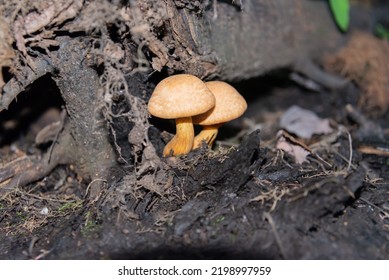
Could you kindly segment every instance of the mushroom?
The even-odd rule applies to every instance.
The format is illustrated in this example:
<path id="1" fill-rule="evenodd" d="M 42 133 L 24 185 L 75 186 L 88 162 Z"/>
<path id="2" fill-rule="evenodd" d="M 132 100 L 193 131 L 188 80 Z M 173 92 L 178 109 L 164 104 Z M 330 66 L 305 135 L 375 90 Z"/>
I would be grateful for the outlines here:
<path id="1" fill-rule="evenodd" d="M 218 129 L 226 122 L 230 121 L 239 117 L 247 110 L 247 104 L 244 98 L 240 95 L 238 91 L 230 85 L 221 81 L 211 81 L 205 83 L 215 97 L 216 101 L 215 107 L 204 113 L 193 117 L 193 123 L 198 124 L 203 126 L 202 131 L 195 137 L 194 142 L 193 149 L 199 148 L 204 140 L 211 148 L 218 133 Z"/>
<path id="2" fill-rule="evenodd" d="M 186 154 L 190 152 L 192 148 L 194 139 L 194 130 L 192 120 L 192 116 L 204 113 L 215 106 L 215 99 L 212 93 L 205 84 L 205 83 L 195 76 L 186 74 L 178 74 L 164 79 L 156 86 L 148 104 L 148 110 L 151 115 L 165 119 L 176 119 L 176 134 L 172 139 L 165 147 L 163 152 L 163 156 L 178 155 Z"/>

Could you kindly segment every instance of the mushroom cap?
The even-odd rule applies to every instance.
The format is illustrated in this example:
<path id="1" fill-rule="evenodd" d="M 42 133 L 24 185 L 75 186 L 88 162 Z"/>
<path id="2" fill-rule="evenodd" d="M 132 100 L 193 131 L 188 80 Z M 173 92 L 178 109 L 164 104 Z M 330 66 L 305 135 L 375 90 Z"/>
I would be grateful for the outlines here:
<path id="1" fill-rule="evenodd" d="M 230 121 L 239 117 L 245 112 L 247 108 L 247 104 L 245 100 L 234 87 L 224 82 L 218 81 L 211 81 L 204 84 L 209 88 L 215 97 L 216 103 L 214 107 L 208 111 L 202 114 L 196 116 L 192 118 L 193 123 L 201 125 L 212 125 L 219 124 Z"/>
<path id="2" fill-rule="evenodd" d="M 203 81 L 193 75 L 185 74 L 178 74 L 164 79 L 156 86 L 148 104 L 148 110 L 151 115 L 165 119 L 174 119 L 198 115 L 203 113 L 215 106 L 215 98 Z"/>

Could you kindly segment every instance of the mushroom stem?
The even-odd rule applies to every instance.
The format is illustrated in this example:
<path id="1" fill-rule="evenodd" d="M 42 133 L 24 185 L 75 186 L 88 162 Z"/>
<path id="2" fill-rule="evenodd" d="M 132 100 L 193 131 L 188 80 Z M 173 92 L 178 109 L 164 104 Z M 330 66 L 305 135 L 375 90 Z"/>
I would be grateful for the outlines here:
<path id="1" fill-rule="evenodd" d="M 201 132 L 194 138 L 193 149 L 196 149 L 201 147 L 203 141 L 205 141 L 208 145 L 211 148 L 215 140 L 218 133 L 218 131 L 219 127 L 223 124 L 218 124 L 214 125 L 211 125 L 203 126 L 203 128 Z"/>
<path id="2" fill-rule="evenodd" d="M 185 117 L 176 119 L 176 135 L 169 141 L 165 147 L 163 152 L 163 156 L 181 155 L 189 153 L 192 149 L 194 136 L 194 130 L 192 121 L 192 117 Z"/>

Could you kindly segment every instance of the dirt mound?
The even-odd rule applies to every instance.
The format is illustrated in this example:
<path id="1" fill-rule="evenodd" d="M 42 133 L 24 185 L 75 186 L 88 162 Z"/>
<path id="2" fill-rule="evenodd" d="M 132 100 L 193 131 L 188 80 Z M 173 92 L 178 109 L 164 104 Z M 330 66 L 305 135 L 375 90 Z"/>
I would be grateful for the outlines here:
<path id="1" fill-rule="evenodd" d="M 325 66 L 328 70 L 337 72 L 354 82 L 362 89 L 363 94 L 359 101 L 360 107 L 374 114 L 383 114 L 389 107 L 389 41 L 378 39 L 372 35 L 365 33 L 354 33 L 346 47 L 333 56 L 327 58 Z"/>

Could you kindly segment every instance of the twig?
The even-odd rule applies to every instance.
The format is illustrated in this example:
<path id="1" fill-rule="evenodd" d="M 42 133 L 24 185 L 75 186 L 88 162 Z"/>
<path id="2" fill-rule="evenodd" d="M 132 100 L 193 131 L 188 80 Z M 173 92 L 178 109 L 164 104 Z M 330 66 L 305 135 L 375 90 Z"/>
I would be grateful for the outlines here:
<path id="1" fill-rule="evenodd" d="M 29 245 L 28 252 L 29 256 L 32 258 L 34 257 L 32 257 L 33 255 L 33 248 L 35 244 L 38 240 L 38 239 L 35 235 L 31 240 Z"/>
<path id="2" fill-rule="evenodd" d="M 213 0 L 212 7 L 213 5 L 213 13 L 212 20 L 214 21 L 218 18 L 217 7 L 217 0 Z"/>
<path id="3" fill-rule="evenodd" d="M 48 163 L 50 164 L 51 159 L 53 150 L 56 143 L 57 143 L 60 133 L 63 131 L 66 118 L 67 114 L 67 113 L 66 109 L 63 109 L 60 114 L 60 128 L 57 132 L 51 145 L 49 151 Z"/>
<path id="4" fill-rule="evenodd" d="M 85 199 L 87 196 L 91 186 L 92 186 L 92 184 L 99 181 L 102 182 L 107 183 L 107 181 L 106 180 L 97 178 L 97 179 L 92 180 L 87 187 L 86 190 L 85 194 L 83 198 Z"/>
<path id="5" fill-rule="evenodd" d="M 349 171 L 352 165 L 353 150 L 352 147 L 352 140 L 351 135 L 346 127 L 342 126 L 340 126 L 341 130 L 346 133 L 348 138 L 349 144 L 349 157 L 347 161 L 348 163 L 347 167 L 347 171 Z"/>
<path id="6" fill-rule="evenodd" d="M 386 210 L 382 208 L 367 200 L 363 198 L 358 198 L 362 201 L 383 213 L 384 215 L 389 217 L 389 213 L 385 211 Z"/>
<path id="7" fill-rule="evenodd" d="M 41 254 L 40 254 L 34 258 L 34 260 L 38 260 L 46 256 L 50 253 L 51 253 L 52 250 L 48 250 L 42 249 L 41 252 Z"/>
<path id="8" fill-rule="evenodd" d="M 270 225 L 275 238 L 276 242 L 281 254 L 281 256 L 283 259 L 287 259 L 286 256 L 286 254 L 280 238 L 277 231 L 276 226 L 272 217 L 269 212 L 265 212 L 263 215 L 264 218 L 268 221 Z"/>
<path id="9" fill-rule="evenodd" d="M 75 199 L 68 199 L 70 200 L 62 199 L 57 199 L 48 197 L 44 197 L 37 195 L 25 192 L 21 192 L 20 190 L 16 190 L 20 193 L 27 196 L 32 197 L 39 200 L 43 200 L 56 202 L 67 203 L 73 202 L 77 202 L 77 200 Z"/>
<path id="10" fill-rule="evenodd" d="M 40 59 L 35 62 L 35 66 L 34 71 L 27 67 L 26 68 L 24 73 L 19 75 L 24 77 L 14 77 L 9 81 L 7 83 L 3 88 L 3 95 L 0 94 L 0 111 L 7 109 L 10 103 L 23 91 L 31 84 L 36 80 L 41 77 L 50 72 L 52 72 L 53 68 L 49 61 L 44 59 Z"/>

